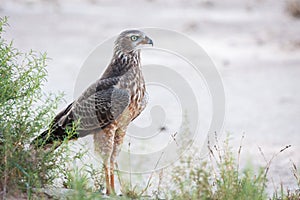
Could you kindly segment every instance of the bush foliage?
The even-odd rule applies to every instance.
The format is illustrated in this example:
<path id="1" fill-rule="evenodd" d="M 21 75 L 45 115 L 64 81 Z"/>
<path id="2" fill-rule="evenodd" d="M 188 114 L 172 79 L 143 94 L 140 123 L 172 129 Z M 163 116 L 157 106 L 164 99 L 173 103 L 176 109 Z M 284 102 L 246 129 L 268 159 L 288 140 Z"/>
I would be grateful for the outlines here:
<path id="1" fill-rule="evenodd" d="M 13 47 L 13 42 L 7 42 L 3 37 L 5 25 L 7 27 L 7 18 L 0 18 L 0 89 L 1 87 L 0 99 L 0 186 L 2 190 L 1 194 L 6 196 L 6 193 L 18 193 L 24 190 L 29 196 L 32 187 L 38 187 L 50 182 L 55 178 L 50 176 L 49 170 L 56 169 L 58 162 L 50 153 L 44 152 L 41 148 L 34 153 L 28 149 L 29 144 L 32 138 L 39 133 L 49 122 L 50 117 L 53 116 L 53 112 L 56 108 L 61 95 L 45 94 L 42 90 L 43 85 L 46 81 L 47 74 L 46 67 L 47 58 L 45 53 L 37 53 L 33 51 L 26 53 L 21 52 Z"/>

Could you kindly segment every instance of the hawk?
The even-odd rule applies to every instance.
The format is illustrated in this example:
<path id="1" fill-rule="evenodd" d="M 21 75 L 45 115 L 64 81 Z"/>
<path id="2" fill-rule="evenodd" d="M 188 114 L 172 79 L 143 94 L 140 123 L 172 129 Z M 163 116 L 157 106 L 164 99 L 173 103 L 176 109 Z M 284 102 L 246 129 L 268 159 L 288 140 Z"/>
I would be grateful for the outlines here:
<path id="1" fill-rule="evenodd" d="M 74 122 L 79 121 L 77 129 L 77 134 L 73 135 L 68 139 L 73 139 L 90 134 L 94 134 L 94 141 L 95 151 L 101 155 L 104 167 L 106 184 L 106 194 L 115 193 L 114 182 L 114 166 L 124 138 L 128 126 L 143 110 L 147 103 L 145 83 L 141 69 L 140 54 L 141 49 L 140 46 L 147 44 L 153 45 L 152 41 L 144 32 L 137 30 L 127 30 L 120 33 L 114 44 L 113 56 L 110 63 L 107 67 L 100 79 L 87 88 L 80 96 L 59 113 L 55 117 L 47 130 L 40 135 L 31 143 L 34 148 L 44 147 L 45 148 L 54 144 L 58 144 L 68 137 L 67 130 Z"/>

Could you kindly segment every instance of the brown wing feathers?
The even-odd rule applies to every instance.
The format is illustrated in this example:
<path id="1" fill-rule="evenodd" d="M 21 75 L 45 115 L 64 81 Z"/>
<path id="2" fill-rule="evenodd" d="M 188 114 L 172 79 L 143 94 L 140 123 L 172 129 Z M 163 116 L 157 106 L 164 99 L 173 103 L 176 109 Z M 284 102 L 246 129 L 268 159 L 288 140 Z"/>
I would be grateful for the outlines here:
<path id="1" fill-rule="evenodd" d="M 130 95 L 126 90 L 115 88 L 114 85 L 118 82 L 117 78 L 111 79 L 100 80 L 96 83 L 90 86 L 77 100 L 72 103 L 65 109 L 58 114 L 56 116 L 53 121 L 50 125 L 48 130 L 45 131 L 41 134 L 31 143 L 35 148 L 38 147 L 48 146 L 48 144 L 52 144 L 56 141 L 59 142 L 63 141 L 67 137 L 69 137 L 68 139 L 75 139 L 81 136 L 85 136 L 87 131 L 88 133 L 94 130 L 99 129 L 103 129 L 120 115 L 129 104 L 130 99 Z M 72 127 L 73 123 L 77 123 L 79 124 L 77 128 L 79 133 L 75 134 L 70 137 L 66 130 L 68 127 Z M 82 135 L 78 134 L 82 131 Z"/>

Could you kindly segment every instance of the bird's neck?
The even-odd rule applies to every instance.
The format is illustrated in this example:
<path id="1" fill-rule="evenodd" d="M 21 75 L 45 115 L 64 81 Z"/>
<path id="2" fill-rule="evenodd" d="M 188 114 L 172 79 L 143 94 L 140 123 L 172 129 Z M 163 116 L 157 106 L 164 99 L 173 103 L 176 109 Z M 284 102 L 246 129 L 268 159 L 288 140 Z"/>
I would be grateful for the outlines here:
<path id="1" fill-rule="evenodd" d="M 116 62 L 124 66 L 128 65 L 128 63 L 134 66 L 136 66 L 140 64 L 140 50 L 136 50 L 128 52 L 125 52 L 121 50 L 115 49 L 112 60 L 112 63 Z"/>
<path id="2" fill-rule="evenodd" d="M 110 64 L 103 75 L 102 78 L 112 77 L 116 76 L 120 76 L 126 73 L 130 70 L 136 71 L 136 72 L 140 70 L 141 66 L 140 61 L 140 50 L 136 50 L 138 51 L 126 52 L 118 51 L 114 51 L 113 57 Z"/>

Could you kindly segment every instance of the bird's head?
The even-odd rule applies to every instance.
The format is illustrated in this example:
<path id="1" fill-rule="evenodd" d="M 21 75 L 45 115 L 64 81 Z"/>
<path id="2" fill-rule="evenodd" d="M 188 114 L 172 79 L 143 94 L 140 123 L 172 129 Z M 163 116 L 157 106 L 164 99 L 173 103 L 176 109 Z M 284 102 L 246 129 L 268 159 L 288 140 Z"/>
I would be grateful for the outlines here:
<path id="1" fill-rule="evenodd" d="M 117 38 L 115 42 L 115 51 L 121 51 L 124 53 L 130 53 L 135 51 L 138 50 L 138 46 L 139 47 L 146 44 L 151 44 L 153 47 L 153 42 L 144 32 L 137 30 L 126 30 L 122 32 L 121 32 L 119 36 Z"/>

